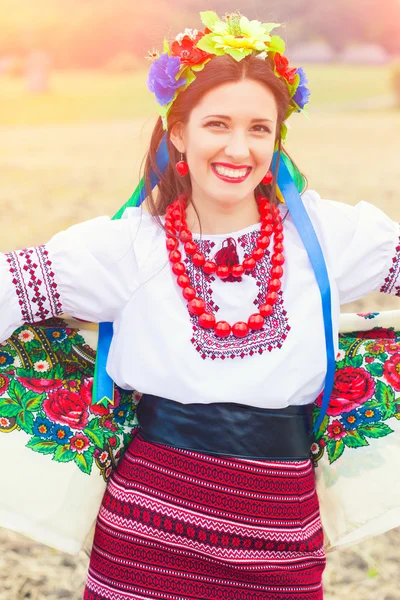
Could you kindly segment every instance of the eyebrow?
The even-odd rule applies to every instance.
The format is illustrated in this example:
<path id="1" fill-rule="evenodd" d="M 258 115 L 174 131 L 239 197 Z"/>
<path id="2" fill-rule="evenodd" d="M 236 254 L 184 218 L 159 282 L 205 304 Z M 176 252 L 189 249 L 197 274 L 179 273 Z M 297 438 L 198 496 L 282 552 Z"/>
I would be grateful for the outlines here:
<path id="1" fill-rule="evenodd" d="M 209 118 L 219 118 L 224 119 L 230 121 L 232 120 L 231 117 L 224 115 L 219 115 L 213 114 L 215 115 L 209 115 L 203 118 L 203 120 Z M 251 123 L 270 122 L 271 123 L 275 122 L 273 120 L 265 118 L 255 118 L 251 120 Z"/>

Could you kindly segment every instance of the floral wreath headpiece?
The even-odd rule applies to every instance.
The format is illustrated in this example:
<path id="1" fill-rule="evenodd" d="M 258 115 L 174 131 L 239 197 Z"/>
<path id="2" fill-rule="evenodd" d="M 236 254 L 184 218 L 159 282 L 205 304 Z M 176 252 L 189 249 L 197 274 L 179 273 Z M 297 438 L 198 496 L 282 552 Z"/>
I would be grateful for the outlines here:
<path id="1" fill-rule="evenodd" d="M 155 95 L 165 131 L 167 127 L 167 119 L 172 106 L 179 93 L 185 91 L 196 78 L 196 73 L 202 70 L 213 57 L 227 54 L 239 62 L 248 55 L 255 54 L 260 60 L 270 60 L 276 76 L 285 82 L 288 88 L 291 100 L 281 130 L 281 140 L 285 141 L 287 133 L 287 119 L 295 112 L 305 112 L 309 101 L 310 92 L 306 85 L 308 81 L 303 68 L 290 68 L 288 59 L 283 55 L 285 51 L 285 42 L 278 36 L 270 35 L 271 31 L 281 25 L 274 23 L 262 23 L 256 20 L 251 21 L 237 12 L 227 15 L 221 21 L 215 11 L 200 12 L 201 21 L 205 26 L 205 32 L 189 29 L 178 35 L 170 47 L 165 39 L 162 56 L 154 49 L 148 57 L 152 62 L 148 78 L 148 87 Z"/>

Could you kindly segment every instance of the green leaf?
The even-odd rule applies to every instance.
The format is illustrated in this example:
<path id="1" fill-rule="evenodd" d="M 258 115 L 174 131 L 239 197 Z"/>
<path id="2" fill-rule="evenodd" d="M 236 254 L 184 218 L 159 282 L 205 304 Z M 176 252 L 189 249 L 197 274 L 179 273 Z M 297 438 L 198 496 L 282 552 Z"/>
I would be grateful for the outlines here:
<path id="1" fill-rule="evenodd" d="M 382 420 L 386 420 L 395 416 L 397 412 L 397 408 L 395 404 L 392 404 L 388 407 L 384 407 L 386 406 L 381 407 Z"/>
<path id="2" fill-rule="evenodd" d="M 327 445 L 327 450 L 330 464 L 331 464 L 337 460 L 343 453 L 345 448 L 345 445 L 342 439 L 336 441 L 334 440 L 330 440 Z"/>
<path id="3" fill-rule="evenodd" d="M 386 424 L 381 422 L 377 422 L 370 425 L 364 425 L 358 429 L 363 434 L 367 437 L 372 438 L 378 438 L 386 436 L 394 431 Z"/>
<path id="4" fill-rule="evenodd" d="M 379 380 L 376 383 L 376 397 L 379 401 L 387 406 L 392 403 L 393 403 L 395 399 L 395 395 L 392 387 L 386 384 L 383 381 Z"/>
<path id="5" fill-rule="evenodd" d="M 343 438 L 344 444 L 348 447 L 353 448 L 357 448 L 369 445 L 368 441 L 356 430 L 352 431 L 349 431 L 347 435 Z"/>
<path id="6" fill-rule="evenodd" d="M 326 415 L 323 420 L 320 428 L 315 434 L 315 439 L 316 441 L 320 440 L 326 431 L 329 424 L 329 417 L 330 416 Z M 313 414 L 313 426 L 314 426 L 317 420 L 320 413 L 320 409 Z"/>
<path id="7" fill-rule="evenodd" d="M 10 384 L 8 391 L 10 398 L 20 405 L 22 410 L 22 398 L 26 392 L 26 391 L 23 385 L 15 379 L 13 379 Z"/>
<path id="8" fill-rule="evenodd" d="M 200 12 L 200 17 L 202 22 L 206 27 L 212 31 L 216 23 L 220 21 L 220 20 L 217 14 L 213 11 L 203 11 L 205 12 Z"/>
<path id="9" fill-rule="evenodd" d="M 277 53 L 276 52 L 282 55 L 285 51 L 285 43 L 281 37 L 276 35 L 272 35 L 271 38 L 270 42 L 268 44 L 268 51 Z"/>
<path id="10" fill-rule="evenodd" d="M 54 379 L 64 379 L 65 375 L 63 369 L 63 368 L 59 362 L 56 366 L 56 367 L 54 370 Z"/>
<path id="11" fill-rule="evenodd" d="M 93 462 L 93 456 L 90 452 L 85 452 L 81 454 L 77 453 L 75 455 L 75 462 L 78 466 L 81 471 L 86 474 L 90 474 Z"/>
<path id="12" fill-rule="evenodd" d="M 239 49 L 230 47 L 225 49 L 225 52 L 228 54 L 237 61 L 239 62 L 249 55 L 253 53 L 251 49 Z"/>
<path id="13" fill-rule="evenodd" d="M 92 429 L 86 428 L 83 431 L 87 436 L 97 447 L 102 448 L 104 447 L 105 439 L 104 435 L 100 428 L 96 429 Z"/>
<path id="14" fill-rule="evenodd" d="M 9 398 L 2 398 L 0 401 L 0 415 L 6 417 L 13 417 L 17 416 L 22 409 L 20 405 L 13 400 Z"/>
<path id="15" fill-rule="evenodd" d="M 383 365 L 379 363 L 374 363 L 368 364 L 367 362 L 366 367 L 367 371 L 373 376 L 376 377 L 382 377 L 383 373 Z"/>
<path id="16" fill-rule="evenodd" d="M 201 38 L 197 44 L 197 48 L 201 49 L 202 50 L 211 54 L 219 55 L 223 55 L 224 53 L 225 52 L 221 49 L 217 49 L 215 46 L 214 35 L 212 32 L 211 34 L 207 34 Z"/>
<path id="17" fill-rule="evenodd" d="M 358 356 L 354 356 L 352 360 L 352 366 L 355 368 L 359 368 L 362 366 L 363 362 L 363 357 L 360 355 L 356 355 Z"/>
<path id="18" fill-rule="evenodd" d="M 345 361 L 344 359 L 340 361 L 336 361 L 336 370 L 341 369 L 343 369 L 345 366 Z"/>
<path id="19" fill-rule="evenodd" d="M 53 454 L 54 450 L 59 446 L 56 442 L 49 440 L 44 440 L 39 437 L 34 436 L 25 446 L 37 452 L 44 454 Z"/>
<path id="20" fill-rule="evenodd" d="M 25 347 L 27 351 L 28 352 L 33 351 L 31 350 L 42 348 L 42 345 L 38 340 L 34 339 L 25 344 Z"/>
<path id="21" fill-rule="evenodd" d="M 99 417 L 96 418 L 91 420 L 90 420 L 86 428 L 86 429 L 97 430 L 102 431 L 102 428 L 100 426 L 99 421 Z"/>
<path id="22" fill-rule="evenodd" d="M 16 418 L 16 422 L 19 427 L 27 433 L 31 435 L 33 434 L 33 430 L 34 418 L 31 412 L 23 410 L 22 409 Z"/>
<path id="23" fill-rule="evenodd" d="M 57 443 L 57 448 L 54 455 L 53 460 L 64 463 L 72 461 L 75 459 L 75 452 L 73 452 L 70 448 L 68 444 L 64 445 L 65 446 L 59 445 Z"/>
<path id="24" fill-rule="evenodd" d="M 25 410 L 33 412 L 39 411 L 46 397 L 45 393 L 41 394 L 33 392 L 28 390 L 22 398 L 22 404 Z"/>

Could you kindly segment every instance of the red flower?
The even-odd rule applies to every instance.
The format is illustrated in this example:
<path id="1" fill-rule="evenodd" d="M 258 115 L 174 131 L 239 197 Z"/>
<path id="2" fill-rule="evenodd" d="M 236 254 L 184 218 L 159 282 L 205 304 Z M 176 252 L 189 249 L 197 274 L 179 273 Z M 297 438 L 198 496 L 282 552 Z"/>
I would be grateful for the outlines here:
<path id="1" fill-rule="evenodd" d="M 50 391 L 48 396 L 43 403 L 43 410 L 50 419 L 61 424 L 66 424 L 75 429 L 82 429 L 88 424 L 88 416 L 87 405 L 80 394 L 61 389 L 62 390 Z"/>
<path id="2" fill-rule="evenodd" d="M 77 452 L 78 454 L 82 454 L 89 446 L 90 442 L 88 438 L 85 435 L 81 434 L 77 434 L 77 435 L 71 438 L 70 441 L 71 450 Z"/>
<path id="3" fill-rule="evenodd" d="M 391 358 L 384 363 L 384 375 L 389 384 L 397 391 L 400 391 L 400 352 L 391 356 Z"/>
<path id="4" fill-rule="evenodd" d="M 396 332 L 385 328 L 374 328 L 373 330 L 357 332 L 356 337 L 362 339 L 377 339 L 392 340 L 396 340 Z"/>
<path id="5" fill-rule="evenodd" d="M 345 431 L 343 424 L 339 422 L 341 421 L 335 420 L 327 428 L 328 432 L 328 436 L 332 439 L 336 440 L 336 441 L 341 439 L 342 438 L 346 435 L 346 429 Z"/>
<path id="6" fill-rule="evenodd" d="M 119 391 L 115 388 L 114 397 L 114 406 L 110 405 L 106 407 L 97 404 L 93 405 L 92 400 L 93 384 L 94 378 L 86 378 L 83 382 L 80 392 L 85 402 L 89 407 L 90 412 L 96 415 L 103 416 L 110 413 L 113 409 L 119 406 L 120 402 L 120 395 Z"/>
<path id="7" fill-rule="evenodd" d="M 396 342 L 392 342 L 390 341 L 385 343 L 385 350 L 390 354 L 395 354 L 400 352 L 400 343 Z"/>
<path id="8" fill-rule="evenodd" d="M 10 380 L 6 377 L 4 375 L 0 375 L 0 396 L 6 392 L 8 388 Z"/>
<path id="9" fill-rule="evenodd" d="M 288 59 L 277 52 L 274 57 L 274 60 L 277 72 L 284 78 L 288 81 L 289 84 L 293 84 L 296 76 L 297 70 L 296 68 L 290 68 Z"/>
<path id="10" fill-rule="evenodd" d="M 335 416 L 339 415 L 343 412 L 348 412 L 356 408 L 364 403 L 372 397 L 375 391 L 375 383 L 371 375 L 363 368 L 346 367 L 337 371 L 335 375 L 334 385 L 327 412 L 327 414 Z M 321 406 L 322 402 L 322 393 L 316 401 L 317 406 Z"/>
<path id="11" fill-rule="evenodd" d="M 205 33 L 199 32 L 195 39 L 191 39 L 188 35 L 185 35 L 180 42 L 174 41 L 171 46 L 171 54 L 180 58 L 182 64 L 190 66 L 202 64 L 206 60 L 212 56 L 212 55 L 196 47 L 196 45 L 200 39 L 204 36 Z"/>
<path id="12" fill-rule="evenodd" d="M 55 390 L 61 388 L 63 384 L 63 381 L 59 379 L 44 379 L 33 377 L 18 377 L 17 375 L 16 379 L 25 387 L 30 390 L 38 393 L 42 393 L 51 390 Z"/>
<path id="13" fill-rule="evenodd" d="M 365 359 L 366 363 L 370 363 L 369 364 L 374 362 L 375 358 L 374 360 L 374 357 L 367 356 Z"/>

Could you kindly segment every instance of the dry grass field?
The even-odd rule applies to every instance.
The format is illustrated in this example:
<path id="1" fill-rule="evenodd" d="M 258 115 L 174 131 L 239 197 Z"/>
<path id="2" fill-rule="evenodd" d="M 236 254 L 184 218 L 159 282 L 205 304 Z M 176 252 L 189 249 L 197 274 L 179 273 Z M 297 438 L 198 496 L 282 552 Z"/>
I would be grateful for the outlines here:
<path id="1" fill-rule="evenodd" d="M 0 252 L 45 242 L 54 233 L 72 224 L 103 214 L 112 215 L 129 197 L 137 181 L 138 170 L 152 124 L 151 120 L 129 118 L 119 114 L 119 120 L 111 119 L 77 123 L 30 125 L 2 122 L 0 153 Z M 322 196 L 354 204 L 363 199 L 376 204 L 396 220 L 400 220 L 400 112 L 393 110 L 346 111 L 326 112 L 322 100 L 318 110 L 311 111 L 311 120 L 294 117 L 287 148 L 308 177 L 310 187 L 318 190 Z M 34 543 L 15 534 L 0 530 L 0 600 L 52 600 L 64 598 L 75 600 L 81 598 L 88 558 L 82 553 L 77 557 L 68 556 Z M 396 530 L 348 550 L 329 555 L 325 578 L 326 600 L 342 600 L 347 597 L 357 600 L 400 600 L 400 531 Z M 375 294 L 343 309 L 347 311 L 400 308 L 399 299 Z"/>

